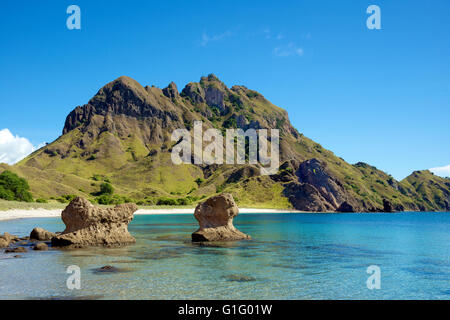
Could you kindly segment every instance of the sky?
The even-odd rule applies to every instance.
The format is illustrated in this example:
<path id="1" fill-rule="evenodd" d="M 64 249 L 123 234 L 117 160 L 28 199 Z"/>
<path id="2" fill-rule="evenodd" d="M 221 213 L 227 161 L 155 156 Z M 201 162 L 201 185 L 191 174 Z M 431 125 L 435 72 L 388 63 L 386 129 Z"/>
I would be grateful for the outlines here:
<path id="1" fill-rule="evenodd" d="M 433 168 L 437 175 L 450 176 L 450 18 L 450 2 L 446 0 L 422 1 L 359 1 L 264 1 L 204 1 L 91 1 L 21 1 L 3 0 L 0 7 L 0 161 L 11 163 L 60 136 L 67 114 L 76 106 L 85 104 L 104 85 L 122 75 L 131 76 L 143 85 L 153 85 L 163 88 L 173 81 L 182 89 L 188 82 L 199 81 L 201 76 L 215 73 L 227 86 L 244 85 L 263 94 L 271 102 L 287 110 L 292 124 L 302 133 L 351 163 L 367 162 L 401 180 L 413 171 Z M 81 8 L 81 30 L 69 30 L 66 25 L 68 6 L 74 4 Z M 366 22 L 370 15 L 366 11 L 369 5 L 378 5 L 381 13 L 381 29 L 368 29 Z"/>

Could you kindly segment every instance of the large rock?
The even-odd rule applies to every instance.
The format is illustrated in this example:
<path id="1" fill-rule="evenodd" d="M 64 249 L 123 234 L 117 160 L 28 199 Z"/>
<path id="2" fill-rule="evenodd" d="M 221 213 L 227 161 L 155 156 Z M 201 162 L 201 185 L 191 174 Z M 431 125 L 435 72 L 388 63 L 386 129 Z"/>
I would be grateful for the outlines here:
<path id="1" fill-rule="evenodd" d="M 62 219 L 67 228 L 59 235 L 52 238 L 52 246 L 72 246 L 79 247 L 103 245 L 106 246 L 116 246 L 134 243 L 135 239 L 130 234 L 127 229 L 128 225 L 133 219 L 133 213 L 139 208 L 134 204 L 125 204 L 119 205 L 114 208 L 109 208 L 105 209 L 94 206 L 87 200 L 77 196 L 65 209 L 62 213 Z"/>
<path id="2" fill-rule="evenodd" d="M 192 234 L 192 241 L 196 242 L 207 241 L 227 241 L 251 239 L 251 237 L 236 229 L 233 224 L 233 218 L 238 215 L 239 210 L 231 194 L 222 194 L 210 198 L 196 207 L 194 215 L 199 223 L 200 228 Z"/>
<path id="3" fill-rule="evenodd" d="M 53 233 L 46 230 L 42 228 L 41 228 L 38 227 L 34 228 L 30 234 L 30 240 L 47 241 L 51 240 L 52 238 L 56 236 L 57 235 Z"/>
<path id="4" fill-rule="evenodd" d="M 8 247 L 11 243 L 14 243 L 20 240 L 19 239 L 17 236 L 12 235 L 7 232 L 6 232 L 2 235 L 0 235 L 0 248 L 4 248 Z"/>

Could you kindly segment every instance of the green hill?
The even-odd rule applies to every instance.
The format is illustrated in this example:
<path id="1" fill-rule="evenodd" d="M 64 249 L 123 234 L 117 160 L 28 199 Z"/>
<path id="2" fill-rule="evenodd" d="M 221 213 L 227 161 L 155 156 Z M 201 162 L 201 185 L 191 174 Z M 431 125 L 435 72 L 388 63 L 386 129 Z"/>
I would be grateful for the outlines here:
<path id="1" fill-rule="evenodd" d="M 384 172 L 364 163 L 350 164 L 301 134 L 291 125 L 286 111 L 274 105 L 257 92 L 242 86 L 227 87 L 214 75 L 201 78 L 200 83 L 189 83 L 180 93 L 174 83 L 163 89 L 141 85 L 131 78 L 121 77 L 103 87 L 86 105 L 77 107 L 67 116 L 62 135 L 58 139 L 35 152 L 14 166 L 0 165 L 0 171 L 8 169 L 27 179 L 35 198 L 47 198 L 71 194 L 81 195 L 93 199 L 97 196 L 102 182 L 106 181 L 112 184 L 116 194 L 132 199 L 142 204 L 155 204 L 172 200 L 195 202 L 201 199 L 224 191 L 232 193 L 240 206 L 253 207 L 288 208 L 309 211 L 329 211 L 450 210 L 450 181 L 433 175 L 429 172 L 414 173 L 400 183 Z M 176 143 L 171 141 L 171 135 L 174 129 L 185 128 L 192 131 L 194 120 L 202 120 L 204 129 L 216 128 L 224 132 L 226 128 L 280 129 L 280 169 L 277 174 L 269 176 L 260 175 L 257 165 L 173 165 L 170 152 Z"/>

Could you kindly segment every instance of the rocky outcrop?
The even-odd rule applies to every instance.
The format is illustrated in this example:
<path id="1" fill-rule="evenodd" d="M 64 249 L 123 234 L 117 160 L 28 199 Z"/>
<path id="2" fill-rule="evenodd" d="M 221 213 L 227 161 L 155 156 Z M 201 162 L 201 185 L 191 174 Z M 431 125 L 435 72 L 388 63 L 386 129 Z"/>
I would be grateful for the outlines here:
<path id="1" fill-rule="evenodd" d="M 125 204 L 119 205 L 114 208 L 109 208 L 105 209 L 94 206 L 87 200 L 77 196 L 66 208 L 62 213 L 62 219 L 67 228 L 60 235 L 53 237 L 51 241 L 53 246 L 73 246 L 78 247 L 103 245 L 104 246 L 116 246 L 134 243 L 135 239 L 130 235 L 127 228 L 133 217 L 133 213 L 139 208 L 134 204 Z"/>
<path id="2" fill-rule="evenodd" d="M 325 212 L 334 211 L 334 207 L 329 203 L 327 201 L 313 185 L 305 183 L 292 182 L 286 184 L 283 193 L 289 200 L 295 209 L 303 211 L 321 212 Z"/>
<path id="3" fill-rule="evenodd" d="M 207 105 L 213 107 L 218 107 L 222 112 L 224 109 L 224 93 L 220 90 L 211 86 L 206 88 L 205 93 L 205 98 Z"/>
<path id="4" fill-rule="evenodd" d="M 251 237 L 236 229 L 233 224 L 233 218 L 238 215 L 239 210 L 231 194 L 222 194 L 210 198 L 196 207 L 194 215 L 199 223 L 200 228 L 192 234 L 192 241 L 196 242 L 209 241 L 227 241 L 251 239 Z"/>
<path id="5" fill-rule="evenodd" d="M 49 241 L 54 237 L 57 235 L 42 228 L 37 227 L 33 229 L 30 234 L 30 240 L 45 241 Z"/>
<path id="6" fill-rule="evenodd" d="M 298 164 L 294 161 L 286 162 L 280 169 L 277 179 L 281 181 L 289 181 L 290 177 L 289 173 L 297 167 L 295 175 L 298 179 L 289 183 L 285 184 L 285 189 L 283 193 L 297 210 L 319 212 L 355 212 L 361 210 L 360 206 L 356 200 L 346 192 L 342 182 L 333 175 L 327 167 L 326 163 L 313 158 Z M 283 166 L 287 168 L 283 170 Z"/>
<path id="7" fill-rule="evenodd" d="M 67 116 L 63 132 L 65 134 L 81 126 L 83 132 L 87 132 L 90 136 L 99 134 L 98 130 L 107 130 L 113 133 L 122 134 L 127 130 L 122 129 L 123 125 L 116 126 L 116 117 L 118 117 L 129 126 L 133 125 L 134 119 L 148 118 L 155 121 L 163 122 L 168 126 L 173 122 L 177 123 L 180 120 L 174 105 L 157 99 L 164 92 L 160 89 L 144 88 L 138 82 L 126 76 L 122 76 L 101 88 L 98 92 L 86 105 L 77 107 Z M 176 94 L 177 90 L 175 84 L 170 84 L 166 93 Z M 148 121 L 147 125 L 153 127 L 151 121 Z"/>
<path id="8" fill-rule="evenodd" d="M 6 232 L 2 235 L 0 235 L 0 248 L 4 248 L 8 247 L 11 243 L 14 243 L 20 240 L 17 236 L 12 235 L 7 232 Z"/>
<path id="9" fill-rule="evenodd" d="M 389 213 L 394 211 L 393 206 L 391 202 L 385 199 L 383 199 L 383 211 L 385 212 L 389 212 Z"/>
<path id="10" fill-rule="evenodd" d="M 178 89 L 175 83 L 173 82 L 171 82 L 168 87 L 167 87 L 162 90 L 164 95 L 169 98 L 171 99 L 175 99 L 179 97 L 179 94 Z"/>
<path id="11" fill-rule="evenodd" d="M 182 90 L 181 95 L 183 97 L 188 97 L 191 101 L 193 103 L 204 103 L 205 101 L 205 93 L 203 88 L 197 83 L 190 83 L 186 85 L 186 87 Z"/>
<path id="12" fill-rule="evenodd" d="M 339 212 L 347 212 L 347 213 L 351 212 L 355 212 L 355 210 L 353 206 L 346 201 L 344 201 L 339 207 L 337 210 Z"/>
<path id="13" fill-rule="evenodd" d="M 342 184 L 331 176 L 326 169 L 326 164 L 316 159 L 312 159 L 301 163 L 297 173 L 300 182 L 307 183 L 315 187 L 319 192 L 322 197 L 334 208 L 338 208 L 340 204 L 345 201 L 344 190 L 343 192 Z"/>

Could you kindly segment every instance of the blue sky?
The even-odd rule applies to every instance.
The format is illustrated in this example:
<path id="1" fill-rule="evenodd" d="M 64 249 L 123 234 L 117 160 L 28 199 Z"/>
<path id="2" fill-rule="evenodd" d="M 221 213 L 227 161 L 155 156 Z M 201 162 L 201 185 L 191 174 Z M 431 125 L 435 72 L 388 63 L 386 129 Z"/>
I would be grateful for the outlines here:
<path id="1" fill-rule="evenodd" d="M 0 54 L 0 128 L 29 140 L 35 147 L 44 142 L 51 142 L 61 134 L 66 115 L 76 106 L 85 104 L 103 85 L 122 75 L 128 75 L 143 84 L 163 87 L 174 80 L 180 90 L 189 82 L 199 80 L 202 75 L 214 73 L 229 86 L 241 84 L 258 91 L 275 104 L 287 110 L 292 123 L 298 130 L 351 163 L 362 161 L 372 164 L 400 180 L 415 170 L 447 166 L 450 162 L 450 18 L 450 1 L 429 1 L 210 1 L 17 1 L 3 0 L 0 9 L 0 35 L 2 46 Z M 81 7 L 81 30 L 67 30 L 66 25 L 66 9 L 71 3 Z M 381 9 L 381 30 L 370 30 L 366 27 L 367 7 L 376 3 Z"/>

